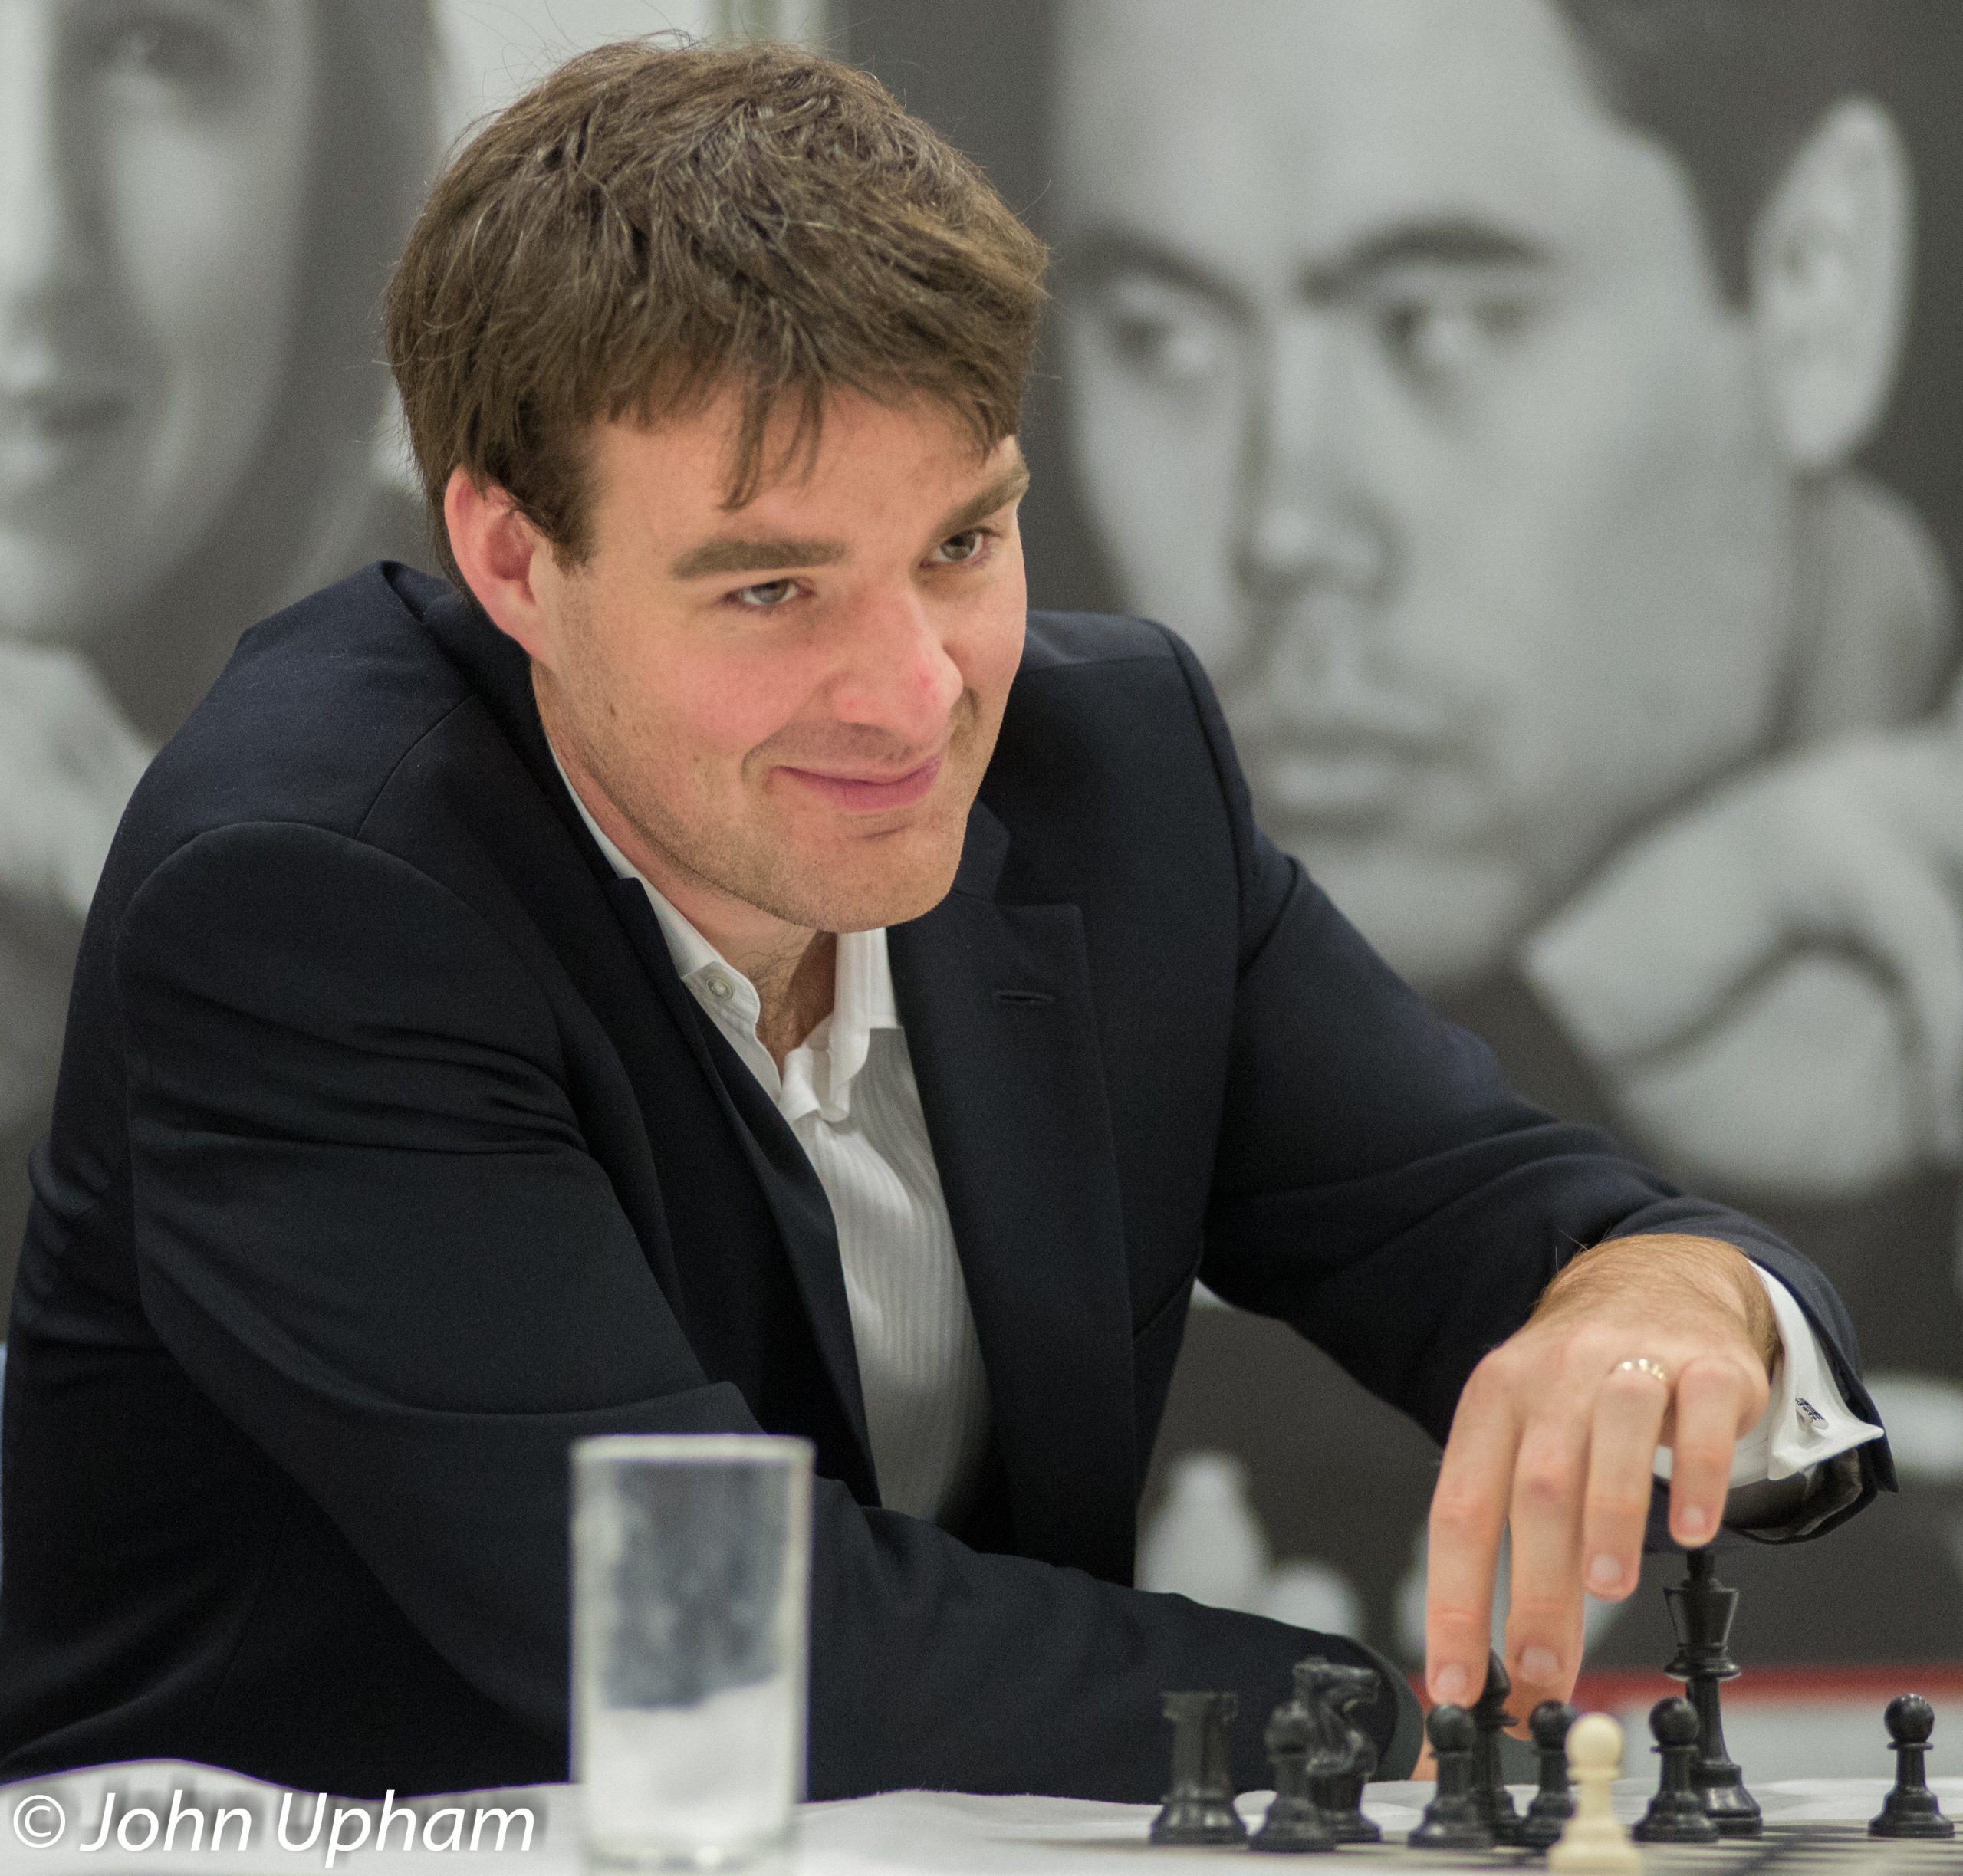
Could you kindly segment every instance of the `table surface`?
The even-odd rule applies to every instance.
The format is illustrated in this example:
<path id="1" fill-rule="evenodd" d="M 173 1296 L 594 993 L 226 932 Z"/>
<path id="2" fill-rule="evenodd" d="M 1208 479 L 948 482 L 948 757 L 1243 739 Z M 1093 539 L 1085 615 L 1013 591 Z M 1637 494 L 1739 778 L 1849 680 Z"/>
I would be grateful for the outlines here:
<path id="1" fill-rule="evenodd" d="M 149 1761 L 22 1782 L 0 1789 L 0 1871 L 54 1876 L 100 1876 L 109 1869 L 176 1876 L 322 1870 L 337 1810 L 380 1809 L 329 1797 L 328 1827 L 308 1849 L 284 1850 L 276 1842 L 281 1791 L 207 1767 Z M 1145 1840 L 1153 1808 L 1067 1799 L 905 1792 L 801 1808 L 797 1845 L 789 1856 L 751 1869 L 785 1876 L 1121 1876 L 1127 1871 L 1197 1871 L 1248 1854 L 1240 1850 L 1154 1849 Z M 1767 1842 L 1694 1851 L 1647 1851 L 1648 1868 L 1662 1876 L 1692 1865 L 1709 1876 L 1830 1862 L 1893 1876 L 1963 1876 L 1963 1840 L 1937 1846 L 1869 1844 L 1859 1827 L 1879 1807 L 1889 1780 L 1879 1777 L 1788 1780 L 1754 1787 L 1771 1828 Z M 333 1867 L 367 1876 L 503 1868 L 509 1876 L 572 1876 L 581 1869 L 578 1789 L 553 1786 L 412 1801 L 419 1818 L 450 1805 L 465 1812 L 530 1809 L 537 1822 L 529 1850 L 520 1848 L 517 1823 L 503 1852 L 490 1847 L 495 1814 L 480 1850 L 359 1850 L 338 1856 Z M 1542 1866 L 1514 1852 L 1464 1858 L 1409 1851 L 1401 1842 L 1432 1794 L 1429 1785 L 1383 1784 L 1370 1786 L 1366 1806 L 1387 1838 L 1382 1848 L 1346 1849 L 1307 1866 L 1334 1876 L 1340 1864 L 1370 1865 L 1351 1876 Z M 87 1851 L 113 1792 L 118 1823 L 135 1807 L 166 1819 L 178 1793 L 183 1809 L 237 1805 L 253 1821 L 249 1846 L 220 1850 L 150 1849 Z M 288 1841 L 306 1838 L 316 1799 L 309 1793 L 287 1800 Z M 1628 1818 L 1639 1815 L 1649 1788 L 1633 1779 L 1618 1786 L 1618 1809 Z M 1963 1815 L 1963 1779 L 1931 1780 L 1947 1811 Z M 1239 1802 L 1245 1816 L 1257 1823 L 1268 1794 L 1248 1793 Z"/>

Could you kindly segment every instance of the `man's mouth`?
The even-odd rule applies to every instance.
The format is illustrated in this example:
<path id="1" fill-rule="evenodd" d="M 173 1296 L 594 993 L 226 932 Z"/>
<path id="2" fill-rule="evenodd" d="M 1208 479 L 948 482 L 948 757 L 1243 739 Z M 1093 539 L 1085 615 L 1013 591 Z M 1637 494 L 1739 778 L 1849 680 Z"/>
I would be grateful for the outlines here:
<path id="1" fill-rule="evenodd" d="M 72 471 L 118 432 L 130 411 L 130 399 L 113 387 L 83 383 L 37 379 L 9 381 L 0 373 L 0 498 L 24 497 L 46 488 Z"/>
<path id="2" fill-rule="evenodd" d="M 1283 722 L 1270 715 L 1267 722 L 1242 729 L 1238 738 L 1258 807 L 1275 816 L 1345 831 L 1366 831 L 1396 816 L 1425 779 L 1464 754 L 1463 744 L 1449 734 L 1329 718 Z"/>
<path id="3" fill-rule="evenodd" d="M 915 806 L 930 792 L 945 764 L 945 754 L 937 754 L 910 769 L 899 773 L 859 770 L 824 770 L 783 765 L 778 771 L 831 806 L 850 813 L 871 814 Z"/>

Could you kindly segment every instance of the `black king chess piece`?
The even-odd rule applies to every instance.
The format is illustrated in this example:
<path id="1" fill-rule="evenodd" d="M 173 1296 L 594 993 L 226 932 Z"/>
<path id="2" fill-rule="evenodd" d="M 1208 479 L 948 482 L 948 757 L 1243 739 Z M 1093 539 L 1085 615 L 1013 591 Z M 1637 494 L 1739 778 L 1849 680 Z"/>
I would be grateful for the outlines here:
<path id="1" fill-rule="evenodd" d="M 1576 1715 L 1567 1704 L 1550 1699 L 1537 1704 L 1529 1718 L 1529 1730 L 1538 1758 L 1538 1788 L 1521 1823 L 1514 1841 L 1522 1848 L 1543 1852 L 1559 1840 L 1575 1809 L 1567 1754 L 1567 1738 Z"/>
<path id="2" fill-rule="evenodd" d="M 1152 1843 L 1164 1845 L 1235 1845 L 1247 1841 L 1246 1826 L 1235 1809 L 1228 1730 L 1237 1711 L 1238 1697 L 1232 1692 L 1175 1691 L 1163 1694 L 1163 1712 L 1174 1727 L 1171 1786 L 1149 1833 Z"/>
<path id="3" fill-rule="evenodd" d="M 1682 1584 L 1664 1591 L 1679 1646 L 1664 1671 L 1683 1682 L 1701 1729 L 1698 1757 L 1692 1777 L 1705 1811 L 1725 1838 L 1752 1838 L 1763 1835 L 1761 1807 L 1743 1785 L 1741 1769 L 1728 1756 L 1722 1730 L 1719 1689 L 1723 1681 L 1736 1677 L 1741 1671 L 1728 1656 L 1728 1641 L 1739 1593 L 1718 1581 L 1712 1552 L 1702 1549 L 1687 1553 L 1687 1577 Z"/>
<path id="4" fill-rule="evenodd" d="M 1479 1750 L 1479 1736 L 1471 1714 L 1455 1704 L 1440 1704 L 1427 1717 L 1425 1730 L 1436 1761 L 1436 1792 L 1406 1841 L 1410 1848 L 1461 1851 L 1491 1849 L 1494 1840 L 1487 1820 L 1473 1793 L 1474 1763 Z"/>
<path id="5" fill-rule="evenodd" d="M 1471 1712 L 1478 1736 L 1471 1790 L 1495 1844 L 1504 1845 L 1515 1842 L 1521 1821 L 1503 1775 L 1501 1742 L 1506 1729 L 1514 1723 L 1514 1717 L 1505 1710 L 1512 1686 L 1498 1652 L 1490 1653 L 1487 1677 L 1482 1692 Z"/>
<path id="6" fill-rule="evenodd" d="M 1955 1824 L 1942 1813 L 1937 1798 L 1926 1785 L 1924 1763 L 1933 1725 L 1933 1711 L 1928 1701 L 1913 1694 L 1899 1696 L 1889 1704 L 1883 1717 L 1898 1763 L 1895 1782 L 1879 1814 L 1869 1822 L 1869 1832 L 1873 1836 L 1899 1838 L 1948 1838 L 1955 1835 Z"/>
<path id="7" fill-rule="evenodd" d="M 1306 1661 L 1295 1667 L 1294 1697 L 1274 1709 L 1264 1732 L 1264 1746 L 1273 1772 L 1274 1796 L 1261 1827 L 1250 1840 L 1250 1848 L 1261 1851 L 1293 1852 L 1333 1851 L 1338 1841 L 1313 1789 L 1314 1773 L 1327 1760 L 1327 1729 L 1315 1708 L 1314 1690 L 1305 1684 Z"/>
<path id="8" fill-rule="evenodd" d="M 1675 1845 L 1716 1843 L 1721 1836 L 1716 1821 L 1708 1814 L 1695 1780 L 1700 1751 L 1698 1717 L 1688 1700 L 1671 1696 L 1656 1704 L 1649 1714 L 1649 1727 L 1661 1763 L 1659 1786 L 1643 1818 L 1632 1828 L 1632 1836 L 1639 1842 Z"/>

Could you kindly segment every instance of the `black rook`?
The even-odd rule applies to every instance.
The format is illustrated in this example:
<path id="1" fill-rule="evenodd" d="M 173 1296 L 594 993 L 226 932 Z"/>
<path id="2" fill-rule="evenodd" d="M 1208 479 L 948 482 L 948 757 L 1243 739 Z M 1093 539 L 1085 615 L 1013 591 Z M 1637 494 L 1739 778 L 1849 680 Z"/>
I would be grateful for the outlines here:
<path id="1" fill-rule="evenodd" d="M 1228 1730 L 1237 1712 L 1238 1698 L 1232 1692 L 1174 1691 L 1163 1695 L 1163 1712 L 1174 1726 L 1171 1786 L 1149 1832 L 1154 1844 L 1229 1845 L 1246 1841 L 1246 1827 L 1235 1807 Z"/>

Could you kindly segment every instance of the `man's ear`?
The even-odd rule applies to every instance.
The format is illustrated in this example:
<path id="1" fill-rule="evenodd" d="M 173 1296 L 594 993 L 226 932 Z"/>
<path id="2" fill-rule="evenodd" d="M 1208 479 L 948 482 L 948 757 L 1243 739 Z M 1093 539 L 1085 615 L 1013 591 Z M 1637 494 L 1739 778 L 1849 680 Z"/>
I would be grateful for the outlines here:
<path id="1" fill-rule="evenodd" d="M 1882 418 L 1893 388 L 1906 327 L 1913 262 L 1913 181 L 1907 154 L 1892 117 L 1871 99 L 1843 99 L 1826 113 L 1794 157 L 1760 213 L 1751 241 L 1751 310 L 1775 420 L 1792 465 L 1803 471 L 1836 468 L 1862 446 Z"/>
<path id="2" fill-rule="evenodd" d="M 550 544 L 504 490 L 494 485 L 479 485 L 461 468 L 453 470 L 445 491 L 444 512 L 450 548 L 469 588 L 495 625 L 522 647 L 534 660 L 551 669 L 554 649 L 552 616 L 541 604 L 541 579 L 551 554 Z"/>

